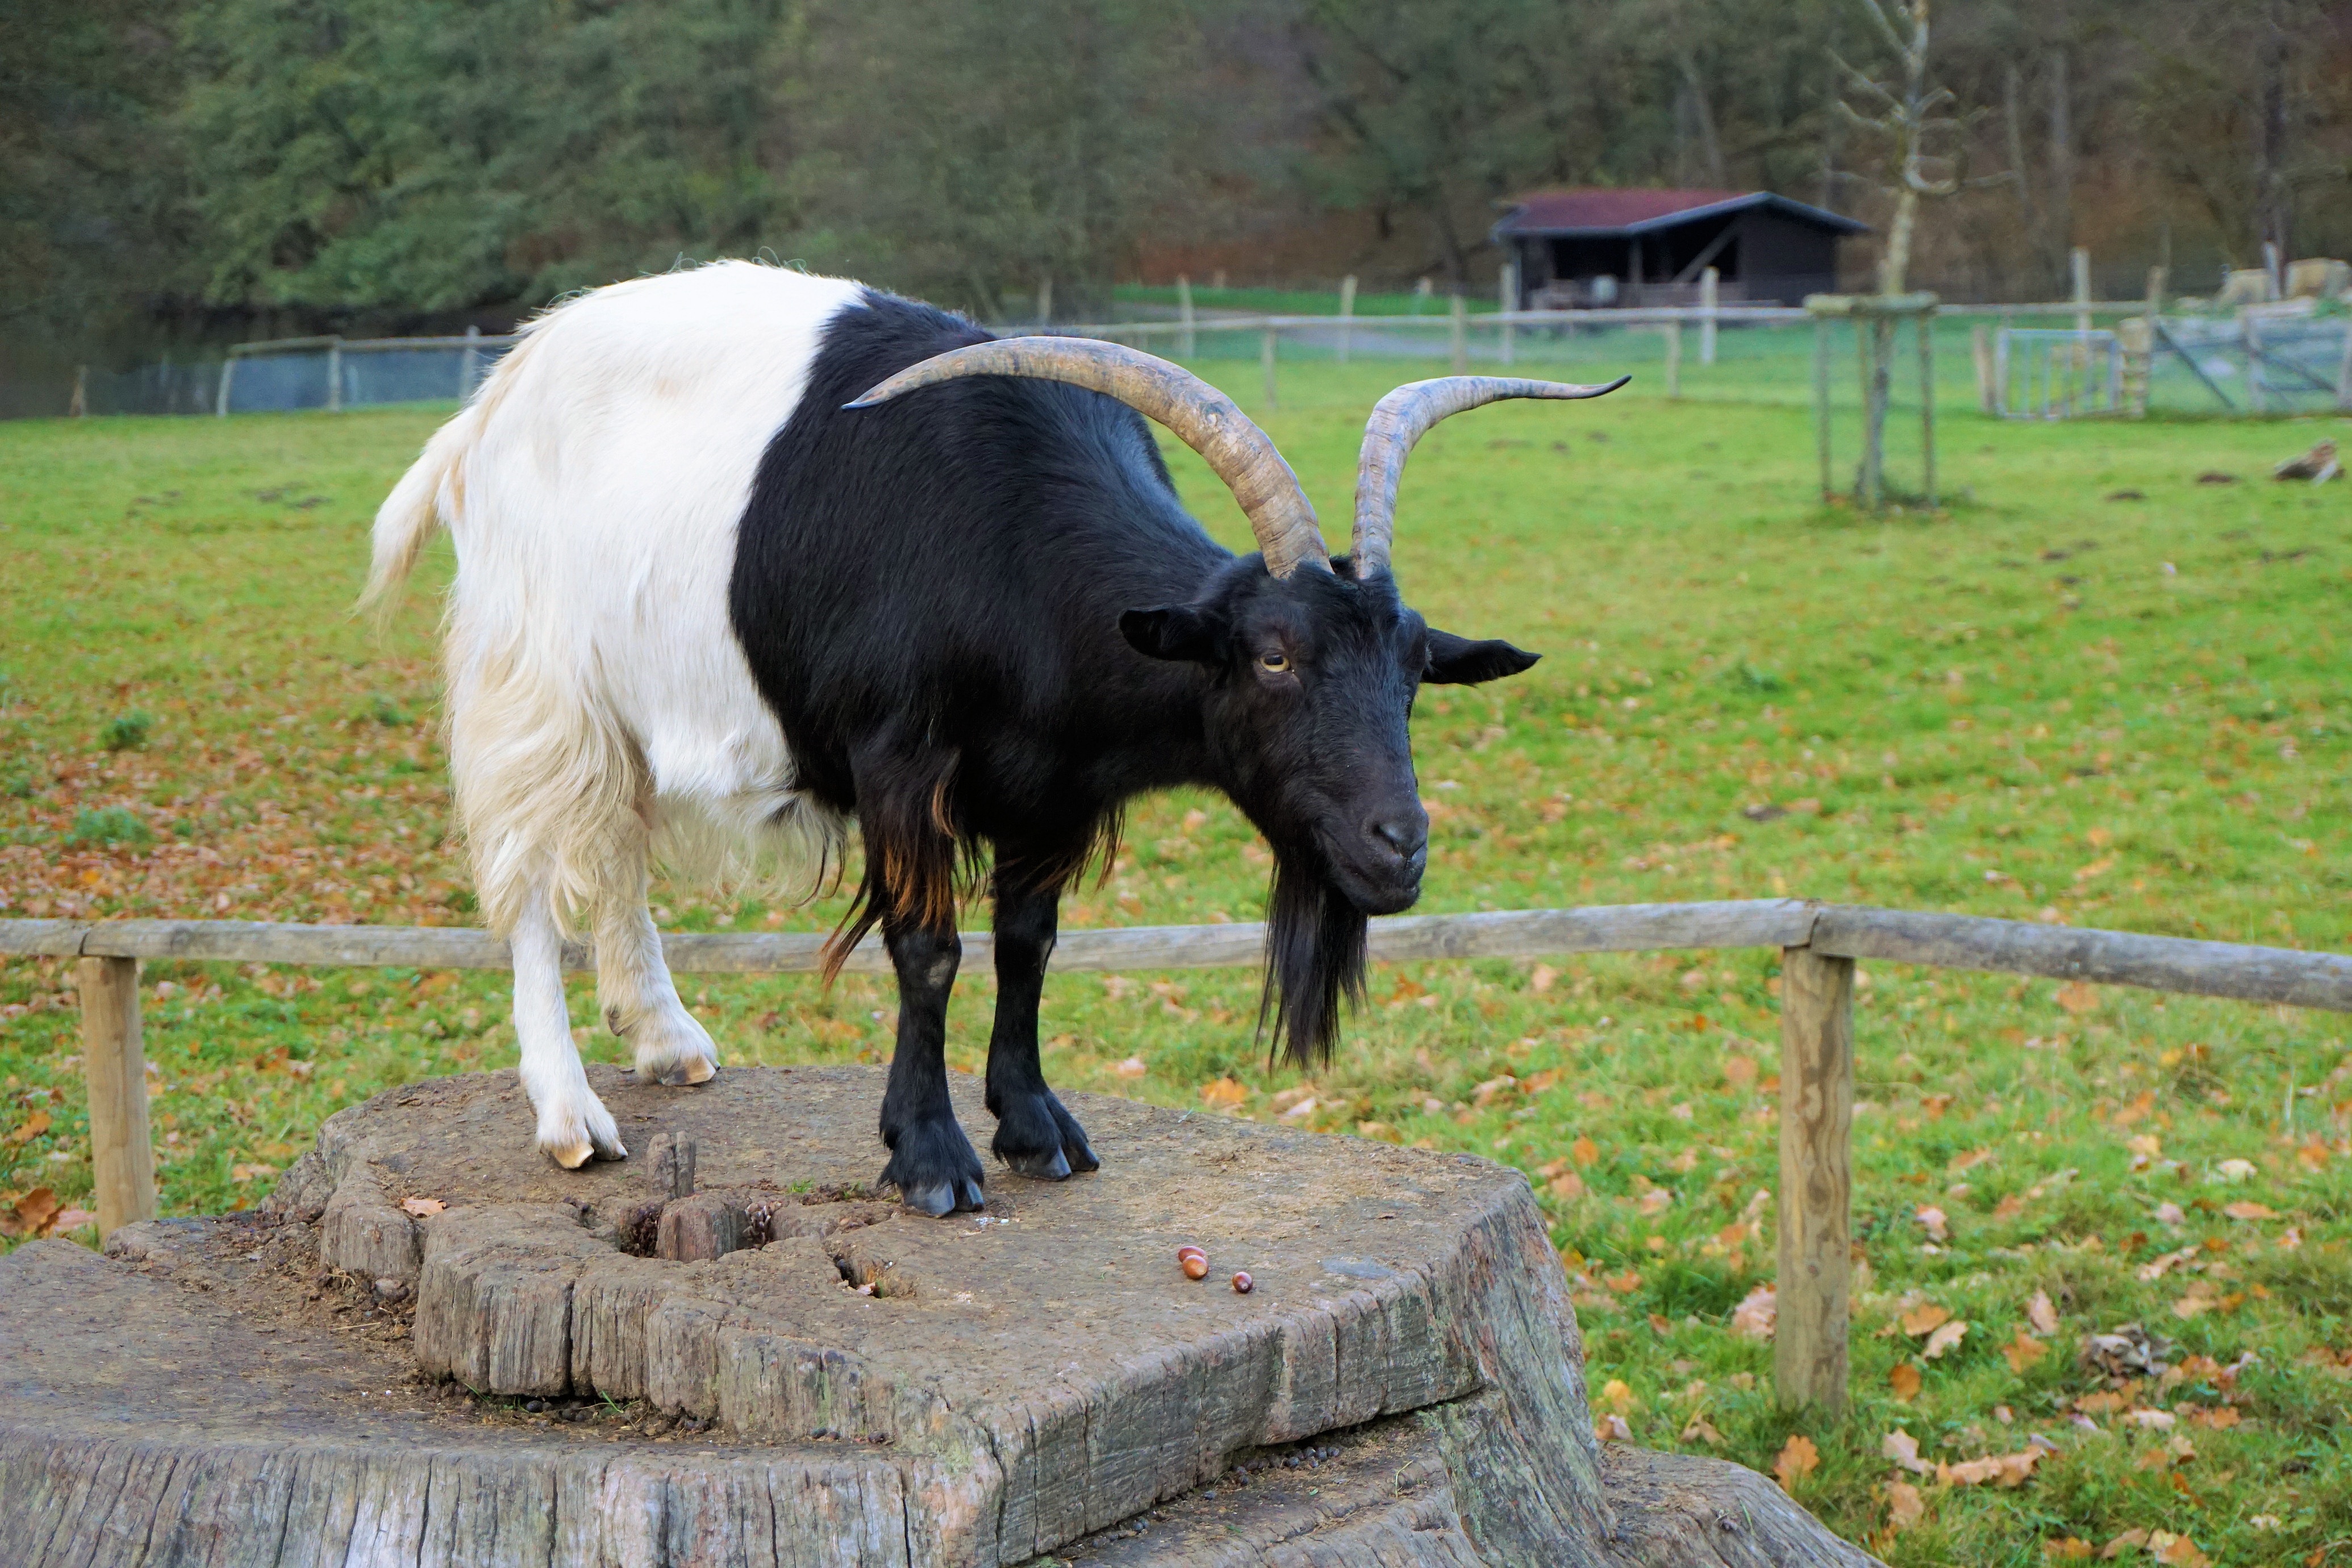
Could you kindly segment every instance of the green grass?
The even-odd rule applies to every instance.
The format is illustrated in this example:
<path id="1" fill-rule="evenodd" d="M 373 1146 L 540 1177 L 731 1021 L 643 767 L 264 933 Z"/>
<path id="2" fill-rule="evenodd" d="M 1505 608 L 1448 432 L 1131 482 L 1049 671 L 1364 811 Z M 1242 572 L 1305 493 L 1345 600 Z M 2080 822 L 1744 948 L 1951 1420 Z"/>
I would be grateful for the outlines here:
<path id="1" fill-rule="evenodd" d="M 1943 427 L 1951 510 L 1868 518 L 1817 503 L 1803 414 L 1693 374 L 1695 401 L 1503 405 L 1451 422 L 1423 443 L 1404 483 L 1398 555 L 1408 595 L 1438 625 L 1545 651 L 1526 678 L 1425 700 L 1415 739 L 1435 828 L 1423 910 L 1788 895 L 2340 950 L 2347 942 L 2345 604 L 2352 486 L 2283 486 L 2261 476 L 2340 422 L 2005 426 L 1961 412 Z M 1732 1307 L 1772 1273 L 1777 972 L 1767 952 L 1384 968 L 1316 1093 L 1310 1125 L 1502 1158 L 1529 1169 L 1576 1277 L 1598 1415 L 1620 1415 L 1635 1438 L 1770 1466 L 1793 1433 L 1819 1446 L 1798 1498 L 1895 1563 L 2039 1563 L 2043 1542 L 2162 1529 L 2231 1563 L 2329 1561 L 2352 1533 L 2342 1362 L 2352 1350 L 2352 1062 L 2336 1016 L 1874 964 L 1859 996 L 1854 1412 L 1842 1424 L 1774 1410 L 1769 1344 L 1728 1331 Z M 439 412 L 0 425 L 0 915 L 145 915 L 467 923 L 471 904 L 448 817 L 431 638 L 446 547 L 383 641 L 351 619 L 370 513 Z M 255 1200 L 332 1110 L 416 1075 L 510 1064 L 513 1041 L 494 975 L 152 965 L 146 1022 L 166 1208 L 210 1212 Z M 1233 1112 L 1267 1120 L 1296 1074 L 1265 1071 L 1247 973 L 1055 977 L 1045 1000 L 1055 1082 L 1189 1106 L 1223 1078 L 1246 1091 Z M 0 966 L 0 1190 L 86 1195 L 88 1152 L 69 971 L 53 960 Z M 1265 857 L 1221 801 L 1179 795 L 1141 804 L 1116 872 L 1065 906 L 1069 926 L 1255 918 Z M 735 1062 L 881 1060 L 892 994 L 873 979 L 696 979 L 687 993 Z M 1362 416 L 1379 393 L 1420 365 L 1288 366 L 1268 426 L 1339 530 Z M 2188 1381 L 2130 1394 L 2175 1414 L 2170 1433 L 2074 1405 L 2105 1385 L 2077 1356 L 2083 1335 L 2136 1321 L 2179 1342 Z M 2023 1487 L 1921 1485 L 1926 1519 L 1891 1537 L 1885 1434 L 1899 1426 L 1931 1461 L 2055 1445 Z M 662 887 L 666 925 L 823 928 L 840 903 L 782 910 Z M 967 975 L 951 1014 L 954 1064 L 978 1068 L 992 987 Z M 1930 1361 L 1896 1319 L 1924 1302 L 1970 1324 L 1958 1346 Z M 1179 483 L 1223 539 L 1246 533 L 1201 466 L 1181 454 Z M 2022 1371 L 2006 1358 L 2039 1290 L 2061 1324 Z M 573 1002 L 590 1054 L 622 1060 L 581 984 Z M 1209 367 L 1255 411 L 1255 366 Z M 130 713 L 153 715 L 137 745 L 108 749 Z"/>

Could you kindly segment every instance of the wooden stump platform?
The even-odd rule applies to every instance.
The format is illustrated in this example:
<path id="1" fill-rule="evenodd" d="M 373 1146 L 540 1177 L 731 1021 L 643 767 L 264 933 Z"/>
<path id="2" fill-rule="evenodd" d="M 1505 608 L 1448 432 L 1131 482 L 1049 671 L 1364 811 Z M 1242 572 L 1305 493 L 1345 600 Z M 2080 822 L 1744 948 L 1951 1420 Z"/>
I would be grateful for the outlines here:
<path id="1" fill-rule="evenodd" d="M 1864 1564 L 1751 1470 L 1594 1443 L 1567 1282 L 1523 1176 L 1491 1163 L 1079 1095 L 1072 1100 L 1106 1165 L 1059 1185 L 992 1173 L 986 1214 L 923 1218 L 871 1192 L 882 1068 L 730 1068 L 700 1089 L 666 1089 L 592 1068 L 634 1157 L 562 1173 L 530 1148 L 531 1117 L 512 1073 L 472 1075 L 396 1089 L 337 1115 L 257 1213 L 126 1226 L 100 1257 L 64 1242 L 32 1243 L 0 1266 L 0 1563 L 892 1565 L 1017 1564 L 1043 1558 L 1127 1564 Z M 983 1149 L 989 1126 L 974 1080 L 955 1079 L 958 1113 Z M 1175 1260 L 1186 1242 L 1207 1250 L 1210 1277 L 1189 1281 Z"/>

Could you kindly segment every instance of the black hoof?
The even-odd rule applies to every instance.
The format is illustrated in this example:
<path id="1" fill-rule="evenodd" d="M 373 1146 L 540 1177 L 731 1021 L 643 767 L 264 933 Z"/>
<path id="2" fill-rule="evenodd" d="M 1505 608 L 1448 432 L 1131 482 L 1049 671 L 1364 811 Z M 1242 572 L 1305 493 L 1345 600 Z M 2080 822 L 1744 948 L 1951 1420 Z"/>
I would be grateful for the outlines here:
<path id="1" fill-rule="evenodd" d="M 992 1152 L 1014 1173 L 1035 1179 L 1059 1181 L 1075 1173 L 1093 1172 L 1100 1166 L 1082 1127 L 1048 1089 L 1003 1097 L 995 1109 L 1000 1121 Z"/>
<path id="2" fill-rule="evenodd" d="M 936 1216 L 985 1207 L 981 1163 L 968 1139 L 951 1117 L 944 1117 L 911 1123 L 884 1139 L 893 1151 L 880 1181 L 897 1187 L 908 1207 Z"/>

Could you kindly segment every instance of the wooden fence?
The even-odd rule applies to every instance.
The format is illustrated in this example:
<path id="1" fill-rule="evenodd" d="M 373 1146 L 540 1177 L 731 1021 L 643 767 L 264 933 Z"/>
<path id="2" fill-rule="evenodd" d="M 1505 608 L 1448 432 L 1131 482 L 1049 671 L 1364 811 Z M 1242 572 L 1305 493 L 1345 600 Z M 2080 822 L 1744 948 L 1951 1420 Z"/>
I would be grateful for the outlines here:
<path id="1" fill-rule="evenodd" d="M 1576 908 L 1381 919 L 1370 922 L 1370 953 L 1378 962 L 1541 957 L 1583 952 L 1780 948 L 1782 965 L 1776 1382 L 1782 1403 L 1840 1412 L 1846 1403 L 1851 1186 L 1850 1127 L 1854 1085 L 1853 971 L 1857 959 L 1996 972 L 2352 1012 L 2352 957 L 1970 917 L 1781 900 Z M 161 921 L 0 921 L 0 953 L 78 959 L 97 1206 L 104 1230 L 156 1214 L 137 985 L 140 961 L 263 963 L 308 966 L 506 969 L 509 950 L 481 930 Z M 1256 966 L 1262 959 L 1263 927 L 1229 924 L 1072 931 L 1062 933 L 1051 964 L 1064 972 Z M 805 973 L 817 969 L 822 936 L 804 933 L 672 933 L 662 938 L 669 967 L 688 973 Z M 869 938 L 850 958 L 853 972 L 888 973 L 879 938 Z M 992 939 L 979 932 L 963 938 L 966 963 L 988 964 Z M 575 972 L 593 969 L 592 950 L 572 943 L 564 961 Z"/>

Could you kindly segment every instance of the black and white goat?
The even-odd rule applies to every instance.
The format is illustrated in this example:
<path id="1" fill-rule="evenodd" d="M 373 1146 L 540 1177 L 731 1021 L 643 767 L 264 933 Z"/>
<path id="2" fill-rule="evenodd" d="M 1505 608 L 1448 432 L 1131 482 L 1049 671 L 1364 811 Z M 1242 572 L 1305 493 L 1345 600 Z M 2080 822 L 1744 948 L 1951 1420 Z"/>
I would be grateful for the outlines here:
<path id="1" fill-rule="evenodd" d="M 987 854 L 1000 984 L 985 1082 L 997 1155 L 1019 1173 L 1053 1179 L 1097 1165 L 1084 1132 L 1043 1080 L 1036 1015 L 1062 889 L 1112 842 L 1129 796 L 1187 783 L 1222 788 L 1273 847 L 1268 999 L 1295 1055 L 1329 1047 L 1342 996 L 1360 989 L 1367 918 L 1416 900 L 1427 843 L 1406 728 L 1417 688 L 1516 674 L 1537 656 L 1433 629 L 1400 601 L 1388 567 L 1393 504 L 1404 453 L 1438 417 L 1500 397 L 1583 397 L 1606 389 L 1463 377 L 1416 384 L 1384 398 L 1366 436 L 1352 555 L 1330 556 L 1297 481 L 1268 439 L 1229 400 L 1173 364 L 1104 342 L 992 339 L 964 320 L 853 283 L 730 262 L 603 288 L 543 314 L 394 489 L 375 520 L 371 602 L 394 595 L 437 524 L 451 531 L 459 563 L 446 618 L 447 708 L 454 785 L 485 917 L 512 942 L 516 1029 L 540 1146 L 565 1167 L 626 1153 L 572 1047 L 560 942 L 575 921 L 593 930 L 602 1011 L 647 1080 L 698 1084 L 716 1071 L 714 1044 L 674 990 L 646 903 L 649 852 L 692 866 L 782 856 L 815 878 L 857 820 L 865 874 L 832 949 L 836 960 L 879 922 L 901 986 L 897 1046 L 880 1121 L 890 1182 L 911 1206 L 939 1214 L 982 1205 L 982 1166 L 950 1112 L 943 1060 L 946 1003 L 958 966 L 957 894 Z M 1181 510 L 1139 409 L 1202 453 L 1247 511 L 1263 552 L 1236 559 Z"/>

